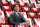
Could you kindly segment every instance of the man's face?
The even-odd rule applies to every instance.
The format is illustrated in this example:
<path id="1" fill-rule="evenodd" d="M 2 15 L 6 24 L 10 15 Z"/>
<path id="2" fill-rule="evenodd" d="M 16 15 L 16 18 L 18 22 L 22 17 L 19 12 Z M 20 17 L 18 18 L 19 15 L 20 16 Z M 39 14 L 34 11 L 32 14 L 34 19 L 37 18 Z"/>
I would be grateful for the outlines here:
<path id="1" fill-rule="evenodd" d="M 19 12 L 19 5 L 17 5 L 14 7 L 14 11 Z"/>

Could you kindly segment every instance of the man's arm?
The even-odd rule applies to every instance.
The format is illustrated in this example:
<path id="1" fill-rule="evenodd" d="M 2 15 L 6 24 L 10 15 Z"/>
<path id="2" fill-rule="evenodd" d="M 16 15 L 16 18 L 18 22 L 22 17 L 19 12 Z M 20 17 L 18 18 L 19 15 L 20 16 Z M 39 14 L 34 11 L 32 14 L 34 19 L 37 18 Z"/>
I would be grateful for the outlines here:
<path id="1" fill-rule="evenodd" d="M 24 23 L 28 24 L 25 19 L 23 15 L 22 14 L 22 19 L 23 23 Z"/>
<path id="2" fill-rule="evenodd" d="M 26 22 L 24 16 L 22 14 L 22 21 L 25 22 Z"/>
<path id="3" fill-rule="evenodd" d="M 10 24 L 15 25 L 19 24 L 18 25 L 21 23 L 19 22 L 14 22 L 14 15 L 12 13 L 9 18 Z"/>

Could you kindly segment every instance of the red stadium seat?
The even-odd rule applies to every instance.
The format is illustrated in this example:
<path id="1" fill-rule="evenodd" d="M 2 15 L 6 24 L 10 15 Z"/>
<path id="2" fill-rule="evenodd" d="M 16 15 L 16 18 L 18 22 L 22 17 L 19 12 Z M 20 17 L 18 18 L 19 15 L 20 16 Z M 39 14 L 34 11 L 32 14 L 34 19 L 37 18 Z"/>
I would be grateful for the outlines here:
<path id="1" fill-rule="evenodd" d="M 32 27 L 40 27 L 37 25 L 32 25 Z"/>
<path id="2" fill-rule="evenodd" d="M 36 14 L 34 13 L 30 13 L 32 12 L 28 13 L 28 16 L 31 18 L 37 18 Z"/>
<path id="3" fill-rule="evenodd" d="M 16 27 L 28 27 L 25 25 L 16 25 Z"/>
<path id="4" fill-rule="evenodd" d="M 3 25 L 1 24 L 6 25 L 8 24 L 8 20 L 5 18 L 0 18 L 0 25 Z"/>
<path id="5" fill-rule="evenodd" d="M 32 22 L 30 18 L 26 18 L 25 20 L 28 24 L 29 25 L 32 27 Z"/>
<path id="6" fill-rule="evenodd" d="M 40 4 L 35 4 L 36 8 L 40 8 Z"/>
<path id="7" fill-rule="evenodd" d="M 30 12 L 30 9 L 26 7 L 23 7 L 24 12 Z"/>
<path id="8" fill-rule="evenodd" d="M 36 3 L 36 1 L 34 0 L 30 0 L 31 3 Z"/>
<path id="9" fill-rule="evenodd" d="M 38 8 L 32 8 L 32 11 L 36 13 L 40 11 L 39 10 Z"/>
<path id="10" fill-rule="evenodd" d="M 27 18 L 26 12 L 18 12 L 24 16 L 24 18 Z"/>
<path id="11" fill-rule="evenodd" d="M 34 5 L 29 3 L 27 3 L 27 7 L 30 7 L 28 8 L 33 7 L 34 7 Z"/>
<path id="12" fill-rule="evenodd" d="M 10 4 L 13 8 L 13 5 L 16 3 L 14 2 L 10 2 Z"/>
<path id="13" fill-rule="evenodd" d="M 40 27 L 40 18 L 38 19 L 34 19 L 37 25 Z"/>
<path id="14" fill-rule="evenodd" d="M 3 11 L 11 11 L 11 10 L 10 6 L 2 6 Z"/>
<path id="15" fill-rule="evenodd" d="M 8 2 L 6 1 L 2 1 L 2 5 L 4 6 L 8 6 Z"/>
<path id="16" fill-rule="evenodd" d="M 19 0 L 19 2 L 28 3 L 30 2 L 27 0 Z"/>
<path id="17" fill-rule="evenodd" d="M 26 3 L 30 3 L 29 2 L 28 0 L 23 0 L 25 4 Z"/>
<path id="18" fill-rule="evenodd" d="M 20 7 L 25 7 L 25 3 L 19 3 Z"/>
<path id="19" fill-rule="evenodd" d="M 20 4 L 21 2 L 25 3 L 24 2 L 23 0 L 19 0 Z"/>
<path id="20" fill-rule="evenodd" d="M 11 25 L 1 25 L 1 27 L 14 27 Z"/>
<path id="21" fill-rule="evenodd" d="M 39 18 L 40 18 L 40 13 L 37 13 Z"/>
<path id="22" fill-rule="evenodd" d="M 40 1 L 37 1 L 37 4 L 40 4 Z"/>
<path id="23" fill-rule="evenodd" d="M 0 11 L 0 18 L 5 18 L 3 11 Z"/>
<path id="24" fill-rule="evenodd" d="M 10 15 L 11 13 L 12 15 L 13 11 L 6 11 L 6 14 L 8 18 Z"/>

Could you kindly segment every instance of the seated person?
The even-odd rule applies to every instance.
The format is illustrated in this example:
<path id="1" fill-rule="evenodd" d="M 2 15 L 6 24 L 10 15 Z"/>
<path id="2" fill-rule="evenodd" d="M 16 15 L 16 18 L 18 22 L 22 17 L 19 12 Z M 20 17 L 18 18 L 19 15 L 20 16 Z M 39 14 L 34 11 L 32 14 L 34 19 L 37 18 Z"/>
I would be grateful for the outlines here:
<path id="1" fill-rule="evenodd" d="M 13 11 L 14 9 L 13 14 L 11 14 L 9 18 L 10 22 L 10 24 L 14 26 L 15 27 L 15 25 L 21 25 L 19 24 L 24 25 L 28 24 L 27 23 L 24 18 L 22 14 L 18 13 L 20 8 L 19 4 L 14 4 L 13 9 Z M 29 27 L 29 26 L 28 25 L 28 27 Z"/>

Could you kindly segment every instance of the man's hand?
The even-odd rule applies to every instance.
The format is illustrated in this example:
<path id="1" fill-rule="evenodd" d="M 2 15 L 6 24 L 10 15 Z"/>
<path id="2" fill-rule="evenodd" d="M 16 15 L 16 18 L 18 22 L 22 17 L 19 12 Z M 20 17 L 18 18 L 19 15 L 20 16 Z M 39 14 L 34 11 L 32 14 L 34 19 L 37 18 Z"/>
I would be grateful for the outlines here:
<path id="1" fill-rule="evenodd" d="M 27 22 L 22 22 L 24 23 L 21 23 L 21 25 L 27 25 L 25 26 L 29 27 L 31 26 L 26 23 Z"/>
<path id="2" fill-rule="evenodd" d="M 28 25 L 26 24 L 28 23 L 25 22 L 21 23 L 21 25 Z"/>

